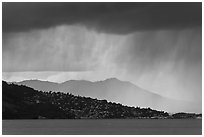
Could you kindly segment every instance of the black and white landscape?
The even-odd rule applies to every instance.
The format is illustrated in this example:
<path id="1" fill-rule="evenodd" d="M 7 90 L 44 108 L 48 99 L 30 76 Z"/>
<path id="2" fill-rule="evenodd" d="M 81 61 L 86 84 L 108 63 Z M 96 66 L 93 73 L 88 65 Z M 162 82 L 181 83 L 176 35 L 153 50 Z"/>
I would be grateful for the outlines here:
<path id="1" fill-rule="evenodd" d="M 202 2 L 162 3 L 137 2 L 131 3 L 98 3 L 75 3 L 71 2 L 61 3 L 54 2 L 44 3 L 3 2 L 2 7 L 2 92 L 2 104 L 3 134 L 201 134 L 202 102 Z M 84 118 L 89 124 L 83 126 Z M 23 126 L 28 125 L 33 128 L 28 129 Z M 53 120 L 49 119 L 63 119 L 68 121 Z M 124 129 L 124 123 L 130 126 Z M 78 119 L 73 122 L 69 119 Z M 44 124 L 42 128 L 39 123 Z M 53 126 L 55 122 L 58 127 Z M 100 118 L 100 122 L 95 120 Z M 152 125 L 151 129 L 147 125 Z"/>

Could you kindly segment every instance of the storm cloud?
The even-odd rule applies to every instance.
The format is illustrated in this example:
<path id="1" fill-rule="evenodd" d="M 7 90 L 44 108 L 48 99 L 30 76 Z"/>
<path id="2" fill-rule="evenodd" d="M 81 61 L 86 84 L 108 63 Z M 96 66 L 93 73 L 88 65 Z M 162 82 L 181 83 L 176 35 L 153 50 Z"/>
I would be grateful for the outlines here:
<path id="1" fill-rule="evenodd" d="M 202 3 L 135 3 L 70 3 L 7 3 L 3 3 L 3 25 L 3 32 L 18 32 L 27 31 L 35 29 L 44 29 L 61 25 L 68 25 L 79 24 L 99 31 L 111 33 L 125 34 L 137 31 L 165 29 L 173 29 L 190 28 L 202 25 Z"/>
<path id="2" fill-rule="evenodd" d="M 121 80 L 129 81 L 143 88 L 161 95 L 176 99 L 197 102 L 201 107 L 202 101 L 202 24 L 202 3 L 3 3 L 3 18 L 2 59 L 3 79 L 10 81 L 30 79 L 38 79 L 58 82 L 62 82 L 72 79 L 82 79 L 94 81 L 103 80 L 111 77 L 115 77 Z"/>

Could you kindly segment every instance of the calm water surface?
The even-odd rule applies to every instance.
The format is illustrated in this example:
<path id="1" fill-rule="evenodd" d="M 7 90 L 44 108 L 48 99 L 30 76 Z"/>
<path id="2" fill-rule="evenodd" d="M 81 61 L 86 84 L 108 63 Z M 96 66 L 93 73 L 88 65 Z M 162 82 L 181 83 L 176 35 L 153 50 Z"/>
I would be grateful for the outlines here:
<path id="1" fill-rule="evenodd" d="M 2 135 L 8 134 L 13 135 L 11 134 L 38 135 L 94 135 L 149 135 L 159 135 L 157 134 L 166 135 L 190 135 L 201 134 L 202 130 L 202 120 L 192 119 L 185 120 L 167 119 L 114 119 L 92 120 L 87 120 L 2 120 Z"/>

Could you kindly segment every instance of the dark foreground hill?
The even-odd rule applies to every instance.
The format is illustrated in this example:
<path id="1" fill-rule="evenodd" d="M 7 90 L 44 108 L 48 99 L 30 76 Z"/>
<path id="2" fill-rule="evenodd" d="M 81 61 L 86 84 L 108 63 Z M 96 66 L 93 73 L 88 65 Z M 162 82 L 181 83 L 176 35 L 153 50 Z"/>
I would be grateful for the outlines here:
<path id="1" fill-rule="evenodd" d="M 2 91 L 3 99 L 2 105 L 3 119 L 34 119 L 38 118 L 61 119 L 65 119 L 92 118 L 98 119 L 107 118 L 166 118 L 170 115 L 163 111 L 159 111 L 153 110 L 149 108 L 130 107 L 119 104 L 108 102 L 105 100 L 99 100 L 86 97 L 75 96 L 71 94 L 67 93 L 57 92 L 44 92 L 35 90 L 29 87 L 12 84 L 8 84 L 3 81 L 2 86 L 3 87 Z"/>
<path id="2" fill-rule="evenodd" d="M 130 118 L 202 118 L 202 114 L 186 113 L 177 113 L 170 116 L 167 112 L 154 110 L 150 108 L 131 107 L 122 105 L 118 103 L 107 102 L 107 100 L 99 100 L 88 97 L 75 96 L 69 93 L 55 92 L 44 92 L 35 90 L 32 88 L 21 85 L 9 84 L 3 81 L 2 84 L 2 119 L 44 119 L 42 118 L 50 119 L 79 119 L 83 118 L 90 119 L 99 119 Z"/>

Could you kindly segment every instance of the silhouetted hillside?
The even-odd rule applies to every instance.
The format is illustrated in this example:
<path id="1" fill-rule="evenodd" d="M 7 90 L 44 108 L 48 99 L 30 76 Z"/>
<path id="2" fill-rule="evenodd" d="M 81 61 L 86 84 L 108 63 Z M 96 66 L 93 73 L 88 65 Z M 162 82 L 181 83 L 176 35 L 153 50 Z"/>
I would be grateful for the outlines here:
<path id="1" fill-rule="evenodd" d="M 34 119 L 39 118 L 60 119 L 69 118 L 73 119 L 80 118 L 99 118 L 97 119 L 106 118 L 166 118 L 170 115 L 166 112 L 153 110 L 149 108 L 130 107 L 119 104 L 108 102 L 105 100 L 101 100 L 93 99 L 89 97 L 85 97 L 75 96 L 69 93 L 55 92 L 44 92 L 35 90 L 29 87 L 12 84 L 8 84 L 3 81 L 2 84 L 3 89 L 2 90 L 3 101 L 2 104 L 3 119 Z"/>

